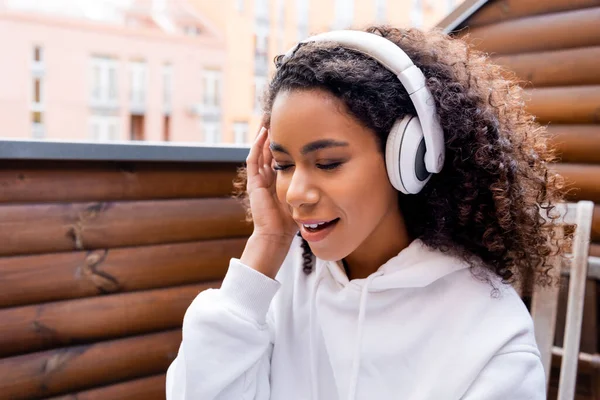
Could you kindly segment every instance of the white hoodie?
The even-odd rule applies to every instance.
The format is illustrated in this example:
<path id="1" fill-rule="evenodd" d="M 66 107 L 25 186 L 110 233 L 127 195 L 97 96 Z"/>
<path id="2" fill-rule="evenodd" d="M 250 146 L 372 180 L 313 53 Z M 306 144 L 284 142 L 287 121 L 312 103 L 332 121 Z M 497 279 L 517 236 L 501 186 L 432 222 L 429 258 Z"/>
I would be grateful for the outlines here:
<path id="1" fill-rule="evenodd" d="M 178 355 L 168 369 L 166 386 L 167 400 L 239 400 L 345 400 L 430 399 L 545 400 L 545 377 L 533 333 L 532 321 L 526 308 L 514 290 L 492 277 L 494 287 L 475 276 L 465 263 L 446 254 L 428 248 L 417 239 L 368 278 L 349 281 L 340 263 L 317 260 L 313 272 L 307 275 L 302 270 L 302 252 L 299 239 L 295 240 L 277 278 L 273 280 L 233 259 L 220 289 L 212 289 L 200 293 L 187 310 L 183 324 L 183 338 Z"/>

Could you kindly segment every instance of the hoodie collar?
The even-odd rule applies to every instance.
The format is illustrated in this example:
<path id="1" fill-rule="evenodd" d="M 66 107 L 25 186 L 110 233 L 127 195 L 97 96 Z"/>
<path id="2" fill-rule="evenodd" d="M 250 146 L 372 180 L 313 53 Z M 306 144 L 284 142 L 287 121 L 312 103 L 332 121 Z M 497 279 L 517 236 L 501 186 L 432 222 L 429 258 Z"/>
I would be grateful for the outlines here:
<path id="1" fill-rule="evenodd" d="M 454 256 L 426 246 L 420 239 L 415 239 L 404 249 L 385 263 L 375 272 L 376 276 L 363 279 L 355 279 L 350 282 L 345 272 L 341 261 L 333 262 L 323 262 L 335 280 L 343 286 L 355 284 L 362 288 L 370 278 L 368 291 L 379 291 L 397 288 L 414 288 L 425 287 L 442 278 L 452 273 L 470 267 L 467 263 Z"/>

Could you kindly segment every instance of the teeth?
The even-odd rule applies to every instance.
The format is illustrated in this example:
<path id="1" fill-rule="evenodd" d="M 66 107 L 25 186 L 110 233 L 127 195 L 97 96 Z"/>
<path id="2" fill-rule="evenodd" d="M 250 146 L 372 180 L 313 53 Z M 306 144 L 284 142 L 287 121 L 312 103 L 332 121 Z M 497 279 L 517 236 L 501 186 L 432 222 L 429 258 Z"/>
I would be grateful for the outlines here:
<path id="1" fill-rule="evenodd" d="M 314 224 L 305 224 L 303 225 L 307 228 L 315 229 L 320 226 L 325 224 L 328 222 L 320 222 L 322 223 Z"/>

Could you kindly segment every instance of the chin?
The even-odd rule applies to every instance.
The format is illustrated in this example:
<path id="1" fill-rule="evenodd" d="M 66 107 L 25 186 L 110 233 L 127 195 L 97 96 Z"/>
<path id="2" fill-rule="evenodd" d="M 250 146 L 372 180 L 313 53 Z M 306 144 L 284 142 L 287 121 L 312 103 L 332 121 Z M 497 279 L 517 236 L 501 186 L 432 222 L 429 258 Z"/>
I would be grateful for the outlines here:
<path id="1" fill-rule="evenodd" d="M 309 244 L 311 250 L 316 257 L 324 261 L 329 261 L 336 262 L 343 259 L 349 255 L 352 251 L 346 251 L 346 249 L 340 247 L 333 244 L 327 245 L 324 243 Z"/>

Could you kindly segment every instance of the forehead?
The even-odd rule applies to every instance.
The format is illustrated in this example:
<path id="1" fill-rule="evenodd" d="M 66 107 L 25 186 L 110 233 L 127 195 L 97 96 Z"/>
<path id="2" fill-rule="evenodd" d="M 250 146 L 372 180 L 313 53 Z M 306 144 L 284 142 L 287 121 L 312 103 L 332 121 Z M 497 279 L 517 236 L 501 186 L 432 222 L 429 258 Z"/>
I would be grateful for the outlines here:
<path id="1" fill-rule="evenodd" d="M 292 152 L 296 152 L 307 143 L 325 139 L 348 142 L 349 146 L 361 149 L 369 149 L 374 146 L 376 142 L 374 133 L 347 113 L 344 103 L 327 92 L 320 90 L 298 90 L 278 93 L 271 112 L 270 131 L 270 139 Z"/>

